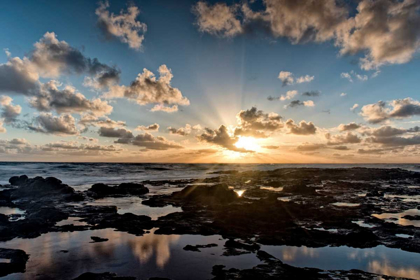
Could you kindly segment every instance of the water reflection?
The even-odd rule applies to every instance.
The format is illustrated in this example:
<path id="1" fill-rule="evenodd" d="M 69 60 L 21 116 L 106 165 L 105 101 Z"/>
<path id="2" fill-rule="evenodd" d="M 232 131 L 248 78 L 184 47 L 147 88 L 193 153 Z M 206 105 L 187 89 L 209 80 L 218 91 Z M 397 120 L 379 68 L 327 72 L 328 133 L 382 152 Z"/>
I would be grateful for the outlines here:
<path id="1" fill-rule="evenodd" d="M 382 219 L 387 222 L 393 223 L 405 226 L 409 226 L 411 225 L 416 227 L 420 227 L 420 220 L 412 220 L 404 219 L 403 217 L 408 215 L 413 216 L 420 216 L 420 210 L 418 209 L 410 209 L 400 213 L 388 213 L 376 214 L 372 214 L 372 216 L 377 218 Z"/>
<path id="2" fill-rule="evenodd" d="M 262 246 L 262 249 L 290 265 L 300 267 L 313 267 L 328 270 L 343 270 L 358 269 L 369 272 L 394 276 L 418 279 L 420 275 L 420 254 L 407 252 L 397 249 L 388 248 L 384 246 L 378 246 L 374 248 L 363 249 L 351 248 L 346 246 L 336 247 L 309 248 L 304 246 L 300 247 L 290 246 Z"/>
<path id="3" fill-rule="evenodd" d="M 7 242 L 0 242 L 0 247 L 26 250 L 30 257 L 24 274 L 18 273 L 9 275 L 1 279 L 16 279 L 20 280 L 27 279 L 72 279 L 85 272 L 102 272 L 109 271 L 124 276 L 133 276 L 139 279 L 147 279 L 151 277 L 163 277 L 175 279 L 210 279 L 212 267 L 220 263 L 230 268 L 235 267 L 241 269 L 253 267 L 261 262 L 252 254 L 229 257 L 222 256 L 224 240 L 218 235 L 210 236 L 188 235 L 162 235 L 154 234 L 154 230 L 142 236 L 136 236 L 126 233 L 109 229 L 74 232 L 56 232 L 48 233 L 34 239 L 21 239 L 17 238 Z M 187 245 L 208 244 L 217 243 L 217 247 L 203 249 L 200 253 L 182 250 Z M 109 241 L 98 243 L 91 243 L 91 235 L 109 239 Z"/>
<path id="4" fill-rule="evenodd" d="M 154 232 L 157 229 L 153 229 L 150 234 L 146 234 L 141 238 L 134 240 L 129 240 L 128 244 L 132 250 L 133 253 L 138 259 L 141 264 L 148 262 L 151 257 L 155 254 L 156 258 L 156 265 L 163 268 L 168 261 L 170 257 L 170 245 L 177 242 L 181 236 L 177 235 L 155 235 Z"/>

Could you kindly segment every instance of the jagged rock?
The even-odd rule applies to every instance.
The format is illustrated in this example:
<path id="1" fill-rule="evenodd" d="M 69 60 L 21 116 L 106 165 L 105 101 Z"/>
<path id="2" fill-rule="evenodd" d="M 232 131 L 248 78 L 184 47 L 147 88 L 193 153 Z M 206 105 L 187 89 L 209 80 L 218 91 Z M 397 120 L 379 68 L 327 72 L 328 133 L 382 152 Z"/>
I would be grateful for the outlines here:
<path id="1" fill-rule="evenodd" d="M 238 199 L 238 195 L 225 184 L 218 184 L 220 185 L 208 186 L 188 186 L 181 191 L 173 194 L 173 199 L 181 199 L 185 201 L 190 201 L 195 203 L 212 204 L 223 204 L 230 203 Z"/>
<path id="2" fill-rule="evenodd" d="M 0 258 L 3 259 L 10 259 L 10 262 L 6 263 L 0 263 L 0 277 L 2 277 L 12 273 L 21 273 L 25 272 L 26 267 L 26 263 L 30 257 L 22 250 L 8 249 L 0 248 Z"/>
<path id="3" fill-rule="evenodd" d="M 132 183 L 123 183 L 117 186 L 112 186 L 112 187 L 102 183 L 97 183 L 99 184 L 95 184 L 87 191 L 90 196 L 97 197 L 116 196 L 135 195 L 139 195 L 137 196 L 143 195 L 149 192 L 149 189 L 142 184 Z"/>
<path id="4" fill-rule="evenodd" d="M 110 239 L 104 238 L 103 238 L 95 236 L 91 236 L 91 239 L 94 241 L 91 243 L 105 242 L 109 240 Z"/>

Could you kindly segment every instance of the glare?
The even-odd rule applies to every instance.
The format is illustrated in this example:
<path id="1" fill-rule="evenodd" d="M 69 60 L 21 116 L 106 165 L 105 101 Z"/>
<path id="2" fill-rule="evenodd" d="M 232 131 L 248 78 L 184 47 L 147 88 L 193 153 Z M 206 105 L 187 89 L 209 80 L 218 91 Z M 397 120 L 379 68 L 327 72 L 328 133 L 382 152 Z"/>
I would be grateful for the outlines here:
<path id="1" fill-rule="evenodd" d="M 246 190 L 234 190 L 237 194 L 240 198 L 241 197 L 245 191 Z"/>
<path id="2" fill-rule="evenodd" d="M 236 147 L 238 148 L 242 148 L 246 150 L 253 151 L 257 151 L 261 149 L 260 145 L 258 145 L 257 141 L 255 138 L 251 137 L 239 137 L 239 139 L 235 144 Z"/>

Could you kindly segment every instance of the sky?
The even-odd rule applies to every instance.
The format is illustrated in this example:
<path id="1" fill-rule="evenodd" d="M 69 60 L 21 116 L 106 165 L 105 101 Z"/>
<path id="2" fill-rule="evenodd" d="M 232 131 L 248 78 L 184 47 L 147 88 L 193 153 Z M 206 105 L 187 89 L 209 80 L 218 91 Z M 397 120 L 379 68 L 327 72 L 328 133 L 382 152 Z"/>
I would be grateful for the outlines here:
<path id="1" fill-rule="evenodd" d="M 223 163 L 420 163 L 420 59 L 420 2 L 416 0 L 333 0 L 311 1 L 278 0 L 208 1 L 173 1 L 167 0 L 145 1 L 22 1 L 1 1 L 0 6 L 1 49 L 0 58 L 0 161 L 158 162 Z"/>

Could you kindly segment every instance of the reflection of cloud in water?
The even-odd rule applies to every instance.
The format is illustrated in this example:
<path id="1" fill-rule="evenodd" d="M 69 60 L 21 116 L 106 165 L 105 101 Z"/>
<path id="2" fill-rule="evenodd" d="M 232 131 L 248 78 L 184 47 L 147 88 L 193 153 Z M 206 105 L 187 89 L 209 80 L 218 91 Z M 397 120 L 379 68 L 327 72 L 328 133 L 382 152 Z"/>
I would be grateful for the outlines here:
<path id="1" fill-rule="evenodd" d="M 315 252 L 314 248 L 304 247 L 287 247 L 283 250 L 282 255 L 282 257 L 284 261 L 292 261 L 299 257 L 299 255 L 303 255 L 307 256 L 311 258 L 315 258 L 319 257 L 319 253 Z"/>
<path id="2" fill-rule="evenodd" d="M 168 261 L 170 257 L 170 244 L 178 242 L 179 236 L 175 235 L 157 235 L 153 234 L 155 230 L 152 230 L 150 234 L 146 234 L 139 238 L 133 239 L 128 241 L 128 244 L 132 250 L 133 254 L 137 257 L 140 263 L 145 263 L 149 261 L 154 253 L 156 257 L 156 264 L 162 269 Z"/>
<path id="3" fill-rule="evenodd" d="M 412 267 L 406 268 L 402 268 L 392 267 L 388 262 L 382 263 L 378 261 L 372 261 L 370 262 L 369 263 L 369 271 L 380 274 L 397 276 L 402 277 L 415 279 L 419 279 L 418 278 L 420 274 L 420 269 L 417 269 Z"/>
<path id="4" fill-rule="evenodd" d="M 348 253 L 348 258 L 351 259 L 361 261 L 365 261 L 363 260 L 370 257 L 374 257 L 376 254 L 376 252 L 372 250 L 373 251 L 361 251 L 357 250 L 359 251 L 353 251 Z"/>

